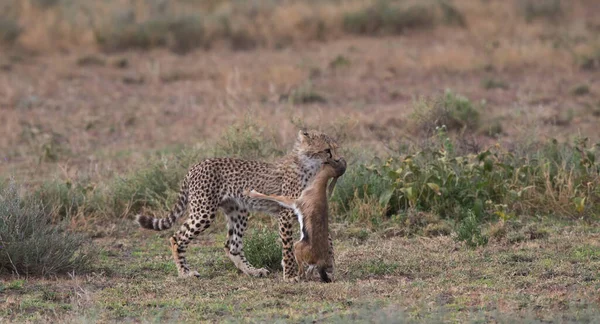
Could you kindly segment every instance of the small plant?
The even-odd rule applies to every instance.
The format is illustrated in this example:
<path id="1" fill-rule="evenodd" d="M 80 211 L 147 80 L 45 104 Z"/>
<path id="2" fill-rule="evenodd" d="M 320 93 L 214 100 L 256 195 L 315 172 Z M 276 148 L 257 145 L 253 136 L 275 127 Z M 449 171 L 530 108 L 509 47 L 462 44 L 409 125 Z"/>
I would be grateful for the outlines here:
<path id="1" fill-rule="evenodd" d="M 536 19 L 541 18 L 550 20 L 554 20 L 561 17 L 563 14 L 563 9 L 561 5 L 561 0 L 523 0 L 518 2 L 518 10 L 520 14 L 524 17 L 527 22 L 530 22 Z"/>
<path id="2" fill-rule="evenodd" d="M 502 124 L 499 120 L 495 120 L 485 127 L 483 127 L 483 133 L 487 136 L 492 137 L 496 137 L 501 134 L 503 133 L 503 128 Z"/>
<path id="3" fill-rule="evenodd" d="M 447 223 L 443 222 L 429 224 L 425 227 L 423 231 L 423 235 L 429 237 L 443 236 L 447 236 L 451 234 L 452 230 L 450 226 Z"/>
<path id="4" fill-rule="evenodd" d="M 77 61 L 77 65 L 82 66 L 104 66 L 106 63 L 106 61 L 100 57 L 93 55 L 85 55 L 87 56 L 80 57 Z"/>
<path id="5" fill-rule="evenodd" d="M 299 87 L 292 91 L 288 98 L 292 104 L 303 104 L 322 103 L 326 103 L 327 101 L 325 97 L 319 93 L 313 88 L 312 84 L 309 83 Z"/>
<path id="6" fill-rule="evenodd" d="M 336 69 L 343 68 L 350 66 L 351 63 L 349 59 L 342 55 L 338 55 L 336 58 L 329 63 L 329 67 L 332 69 Z"/>
<path id="7" fill-rule="evenodd" d="M 19 195 L 18 188 L 14 183 L 10 183 L 0 194 L 0 271 L 22 275 L 54 275 L 75 270 L 79 271 L 85 268 L 91 260 L 90 255 L 85 253 L 84 247 L 86 240 L 83 236 L 70 232 L 60 223 L 52 223 L 52 218 L 45 210 L 41 203 L 33 199 L 23 200 Z"/>
<path id="8" fill-rule="evenodd" d="M 457 229 L 457 240 L 465 242 L 467 246 L 474 248 L 474 247 L 486 245 L 488 242 L 488 237 L 482 234 L 480 227 L 480 222 L 475 213 L 469 210 L 466 216 L 459 225 Z"/>
<path id="9" fill-rule="evenodd" d="M 430 27 L 434 24 L 435 18 L 435 9 L 431 6 L 417 4 L 400 6 L 392 5 L 392 1 L 379 1 L 372 5 L 359 11 L 346 14 L 343 23 L 344 29 L 348 32 L 358 34 L 371 34 L 380 32 L 393 33 L 400 33 L 407 29 L 414 28 L 425 28 Z"/>
<path id="10" fill-rule="evenodd" d="M 580 69 L 587 71 L 594 71 L 600 68 L 600 46 L 596 44 L 596 46 L 592 50 L 587 53 L 582 54 L 575 56 L 575 60 Z"/>
<path id="11" fill-rule="evenodd" d="M 487 90 L 494 89 L 508 89 L 508 85 L 505 81 L 497 79 L 491 78 L 486 78 L 482 80 L 482 87 Z"/>
<path id="12" fill-rule="evenodd" d="M 0 17 L 0 44 L 4 44 L 11 45 L 15 43 L 22 32 L 22 29 L 16 21 L 9 18 L 4 17 Z"/>
<path id="13" fill-rule="evenodd" d="M 586 84 L 579 84 L 570 89 L 570 93 L 574 96 L 582 96 L 590 93 L 590 89 L 588 85 Z"/>
<path id="14" fill-rule="evenodd" d="M 377 259 L 372 259 L 359 264 L 355 264 L 351 267 L 350 272 L 352 277 L 357 278 L 363 278 L 366 276 L 377 276 L 390 275 L 395 273 L 399 266 L 397 263 L 391 262 L 379 258 Z"/>
<path id="15" fill-rule="evenodd" d="M 244 242 L 244 249 L 245 255 L 250 264 L 260 268 L 265 267 L 273 271 L 282 269 L 281 264 L 281 259 L 282 253 L 281 246 L 279 242 L 279 235 L 276 231 L 264 229 L 252 229 Z"/>
<path id="16" fill-rule="evenodd" d="M 167 47 L 177 54 L 184 54 L 196 48 L 207 45 L 202 17 L 190 16 L 184 16 L 182 17 L 164 17 L 147 21 L 140 23 L 122 23 L 102 29 L 96 31 L 96 40 L 101 47 L 106 51 L 121 51 L 134 48 L 141 49 L 149 49 L 157 47 Z"/>

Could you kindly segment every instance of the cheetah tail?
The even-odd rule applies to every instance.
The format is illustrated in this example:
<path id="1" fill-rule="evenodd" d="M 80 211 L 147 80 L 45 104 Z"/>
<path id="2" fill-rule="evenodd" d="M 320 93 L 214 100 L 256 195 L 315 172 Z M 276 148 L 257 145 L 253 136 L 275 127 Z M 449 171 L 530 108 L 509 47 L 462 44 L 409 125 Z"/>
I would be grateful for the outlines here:
<path id="1" fill-rule="evenodd" d="M 183 215 L 186 209 L 188 202 L 188 181 L 186 177 L 183 182 L 174 208 L 167 217 L 163 218 L 157 218 L 150 216 L 140 214 L 136 215 L 136 221 L 142 228 L 155 230 L 160 231 L 165 230 L 171 228 L 177 219 Z"/>

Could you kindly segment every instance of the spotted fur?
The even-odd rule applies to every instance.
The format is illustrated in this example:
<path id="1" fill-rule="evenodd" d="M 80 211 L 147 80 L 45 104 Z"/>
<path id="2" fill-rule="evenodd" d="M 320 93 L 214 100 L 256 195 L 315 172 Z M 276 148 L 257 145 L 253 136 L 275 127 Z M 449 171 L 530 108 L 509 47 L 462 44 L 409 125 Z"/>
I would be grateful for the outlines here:
<path id="1" fill-rule="evenodd" d="M 282 263 L 284 270 L 284 279 L 291 279 L 295 278 L 296 270 L 293 249 L 292 224 L 295 220 L 293 210 L 280 207 L 277 203 L 248 197 L 242 193 L 246 189 L 255 189 L 266 194 L 287 196 L 297 198 L 312 180 L 324 161 L 331 158 L 339 158 L 337 154 L 338 143 L 326 134 L 315 131 L 300 131 L 292 152 L 274 163 L 227 158 L 218 158 L 208 159 L 192 167 L 183 180 L 177 201 L 173 209 L 167 217 L 159 219 L 144 215 L 137 215 L 136 219 L 141 227 L 160 231 L 171 228 L 187 209 L 190 216 L 170 239 L 172 253 L 180 276 L 199 276 L 198 272 L 191 271 L 185 257 L 186 249 L 191 240 L 208 228 L 214 219 L 219 208 L 223 210 L 227 219 L 228 237 L 224 247 L 230 260 L 244 273 L 253 276 L 264 276 L 269 273 L 265 268 L 257 269 L 249 264 L 244 255 L 242 239 L 247 226 L 249 211 L 265 212 L 277 216 L 279 221 L 279 230 L 283 253 Z M 333 251 L 330 247 L 330 256 L 333 260 Z"/>

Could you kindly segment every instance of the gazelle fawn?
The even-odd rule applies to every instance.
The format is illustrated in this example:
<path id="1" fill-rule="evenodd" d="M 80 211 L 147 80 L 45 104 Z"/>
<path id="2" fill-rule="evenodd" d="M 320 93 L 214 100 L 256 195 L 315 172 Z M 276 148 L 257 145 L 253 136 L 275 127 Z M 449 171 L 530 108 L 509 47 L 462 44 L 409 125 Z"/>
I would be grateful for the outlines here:
<path id="1" fill-rule="evenodd" d="M 285 196 L 271 195 L 265 195 L 254 190 L 245 193 L 250 197 L 274 201 L 285 207 L 292 209 L 298 218 L 301 234 L 300 240 L 294 244 L 294 254 L 299 268 L 298 279 L 301 279 L 316 269 L 324 283 L 333 281 L 326 270 L 333 268 L 332 260 L 329 256 L 329 233 L 328 218 L 327 187 L 329 180 L 333 178 L 329 190 L 330 195 L 338 178 L 346 172 L 346 161 L 341 158 L 337 160 L 330 159 L 325 162 L 315 176 L 313 182 L 303 191 L 298 199 L 294 199 Z"/>

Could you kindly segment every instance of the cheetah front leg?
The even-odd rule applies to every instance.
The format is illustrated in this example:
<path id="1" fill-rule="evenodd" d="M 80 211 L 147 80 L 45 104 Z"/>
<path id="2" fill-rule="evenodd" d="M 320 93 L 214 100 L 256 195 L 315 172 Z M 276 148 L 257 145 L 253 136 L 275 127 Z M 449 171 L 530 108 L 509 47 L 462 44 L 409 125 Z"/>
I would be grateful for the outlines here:
<path id="1" fill-rule="evenodd" d="M 282 257 L 283 275 L 283 279 L 287 281 L 296 281 L 297 268 L 293 250 L 293 243 L 292 224 L 296 217 L 293 211 L 289 209 L 281 209 L 279 216 L 279 232 L 282 245 Z"/>
<path id="2" fill-rule="evenodd" d="M 244 274 L 256 277 L 264 277 L 268 275 L 269 271 L 264 268 L 257 269 L 250 264 L 245 257 L 243 249 L 243 241 L 242 239 L 247 226 L 248 216 L 249 212 L 245 209 L 239 209 L 236 207 L 226 211 L 227 218 L 228 238 L 225 249 L 228 256 L 238 269 L 244 273 Z"/>

